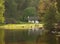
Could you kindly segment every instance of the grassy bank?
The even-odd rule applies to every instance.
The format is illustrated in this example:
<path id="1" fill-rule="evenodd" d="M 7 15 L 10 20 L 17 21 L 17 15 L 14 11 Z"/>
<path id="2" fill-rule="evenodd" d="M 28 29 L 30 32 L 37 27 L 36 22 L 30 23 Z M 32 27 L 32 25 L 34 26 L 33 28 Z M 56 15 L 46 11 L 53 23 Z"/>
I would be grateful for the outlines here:
<path id="1" fill-rule="evenodd" d="M 43 27 L 43 24 L 5 24 L 7 25 L 0 26 L 1 29 L 29 29 L 37 27 Z"/>

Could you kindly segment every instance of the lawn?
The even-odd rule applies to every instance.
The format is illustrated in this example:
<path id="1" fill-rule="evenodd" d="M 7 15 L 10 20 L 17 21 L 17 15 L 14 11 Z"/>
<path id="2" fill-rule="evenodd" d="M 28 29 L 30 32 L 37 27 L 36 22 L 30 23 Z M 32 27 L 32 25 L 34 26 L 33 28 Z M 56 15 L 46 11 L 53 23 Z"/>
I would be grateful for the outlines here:
<path id="1" fill-rule="evenodd" d="M 43 27 L 43 24 L 5 24 L 7 25 L 0 26 L 1 29 L 31 29 L 37 27 L 35 26 L 39 27 Z"/>

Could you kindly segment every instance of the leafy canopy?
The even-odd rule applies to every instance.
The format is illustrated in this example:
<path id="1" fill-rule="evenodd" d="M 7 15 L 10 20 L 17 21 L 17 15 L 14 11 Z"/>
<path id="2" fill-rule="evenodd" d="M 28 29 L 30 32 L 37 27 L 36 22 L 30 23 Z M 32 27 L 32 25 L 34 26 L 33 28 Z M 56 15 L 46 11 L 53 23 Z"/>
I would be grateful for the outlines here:
<path id="1" fill-rule="evenodd" d="M 4 3 L 3 5 L 4 1 L 5 0 L 0 0 L 0 24 L 3 23 L 4 23 L 4 16 L 3 15 L 5 10 L 4 7 Z"/>

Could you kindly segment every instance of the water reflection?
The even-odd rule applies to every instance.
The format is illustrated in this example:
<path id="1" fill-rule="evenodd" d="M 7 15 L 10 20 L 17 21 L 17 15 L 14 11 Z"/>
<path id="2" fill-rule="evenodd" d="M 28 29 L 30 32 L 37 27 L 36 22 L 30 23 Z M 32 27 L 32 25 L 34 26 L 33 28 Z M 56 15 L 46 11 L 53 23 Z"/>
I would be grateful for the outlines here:
<path id="1" fill-rule="evenodd" d="M 32 31 L 32 29 L 28 30 L 29 29 L 25 30 L 20 30 L 22 29 L 18 30 L 5 30 L 5 44 L 37 44 L 38 41 L 41 37 L 41 32 L 42 34 L 41 30 L 37 30 L 36 32 L 36 30 Z M 40 42 L 40 41 L 39 40 L 39 42 Z"/>

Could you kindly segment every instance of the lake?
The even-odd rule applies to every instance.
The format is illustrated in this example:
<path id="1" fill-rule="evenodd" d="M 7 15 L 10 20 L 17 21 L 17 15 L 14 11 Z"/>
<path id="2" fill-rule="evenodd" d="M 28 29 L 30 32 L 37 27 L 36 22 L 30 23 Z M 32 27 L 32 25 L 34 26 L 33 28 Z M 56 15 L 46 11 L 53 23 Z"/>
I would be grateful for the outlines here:
<path id="1" fill-rule="evenodd" d="M 43 40 L 43 36 L 42 38 L 39 32 L 35 30 L 35 31 L 30 30 L 30 32 L 28 29 L 24 30 L 20 29 L 21 30 L 16 29 L 18 30 L 11 30 L 5 29 L 4 32 L 4 40 L 5 44 L 41 44 L 39 43 L 43 44 L 47 43 Z"/>

